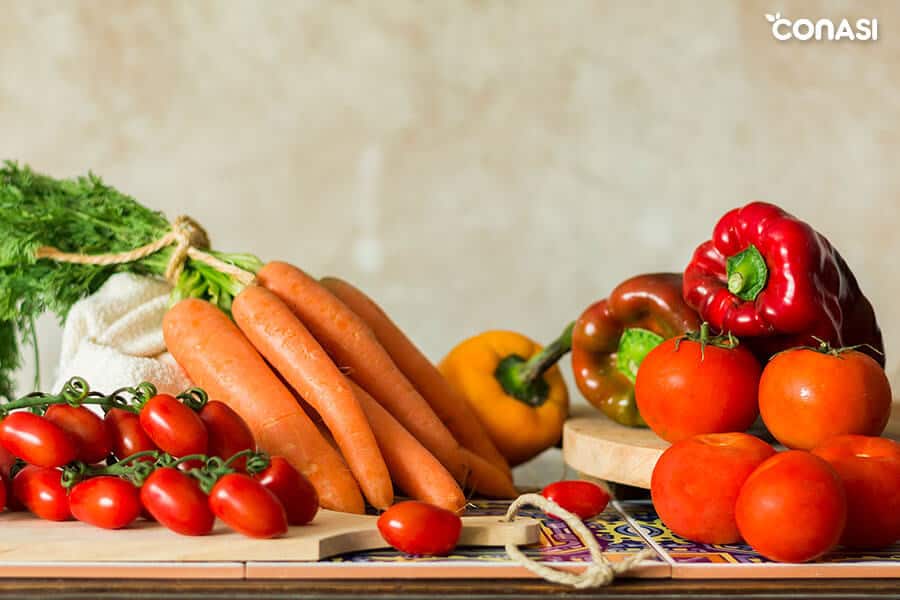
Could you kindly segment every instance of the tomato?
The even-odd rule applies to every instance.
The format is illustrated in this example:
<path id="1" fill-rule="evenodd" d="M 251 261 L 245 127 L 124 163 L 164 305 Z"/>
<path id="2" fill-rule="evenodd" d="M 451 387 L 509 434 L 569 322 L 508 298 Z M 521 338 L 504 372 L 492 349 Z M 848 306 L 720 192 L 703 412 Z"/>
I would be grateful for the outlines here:
<path id="1" fill-rule="evenodd" d="M 78 449 L 76 459 L 88 463 L 95 463 L 106 459 L 110 453 L 112 445 L 110 434 L 102 419 L 84 406 L 76 407 L 64 404 L 56 404 L 50 406 L 45 414 L 45 418 L 65 431 L 76 443 Z"/>
<path id="2" fill-rule="evenodd" d="M 157 450 L 157 447 L 146 433 L 141 426 L 138 415 L 123 409 L 113 408 L 106 415 L 104 421 L 111 438 L 113 454 L 120 460 L 124 459 L 139 452 Z"/>
<path id="3" fill-rule="evenodd" d="M 176 533 L 194 536 L 209 534 L 213 529 L 215 518 L 210 508 L 207 496 L 201 488 L 197 480 L 173 468 L 157 468 L 145 481 L 140 491 L 140 500 L 147 512 L 157 521 Z"/>
<path id="4" fill-rule="evenodd" d="M 269 538 L 283 535 L 288 529 L 286 512 L 276 495 L 265 487 L 258 481 L 242 473 L 233 473 L 223 476 L 213 487 L 209 496 L 209 505 L 215 515 L 235 530 L 247 536 L 257 538 Z"/>
<path id="5" fill-rule="evenodd" d="M 62 428 L 42 417 L 29 412 L 19 411 L 8 415 L 0 423 L 0 443 L 12 454 L 30 464 L 42 467 L 58 467 L 73 461 L 76 457 L 78 449 L 74 441 Z"/>
<path id="6" fill-rule="evenodd" d="M 379 517 L 377 524 L 379 531 L 386 542 L 396 549 L 409 554 L 430 555 L 447 555 L 456 545 L 460 536 L 462 525 L 460 517 L 451 511 L 418 501 L 406 501 L 393 505 Z"/>
<path id="7" fill-rule="evenodd" d="M 2 476 L 8 480 L 10 477 L 11 471 L 16 461 L 16 457 L 10 452 L 0 445 L 0 476 Z"/>
<path id="8" fill-rule="evenodd" d="M 0 512 L 6 507 L 7 493 L 7 485 L 6 476 L 0 475 Z"/>
<path id="9" fill-rule="evenodd" d="M 318 510 L 318 495 L 312 484 L 283 457 L 276 456 L 271 458 L 270 466 L 258 474 L 258 481 L 278 498 L 284 507 L 289 525 L 304 525 L 312 521 Z"/>
<path id="10" fill-rule="evenodd" d="M 848 520 L 841 539 L 841 545 L 856 549 L 876 549 L 888 546 L 900 538 L 900 444 L 887 438 L 844 435 L 832 438 L 814 449 L 813 453 L 829 462 L 837 472 L 843 482 L 848 504 Z"/>
<path id="11" fill-rule="evenodd" d="M 199 414 L 200 418 L 204 424 L 208 433 L 208 454 L 226 459 L 245 449 L 256 450 L 256 444 L 253 435 L 245 421 L 232 409 L 225 403 L 217 401 L 209 401 L 204 405 Z M 235 468 L 242 469 L 246 463 L 246 459 L 241 459 L 232 464 Z"/>
<path id="12" fill-rule="evenodd" d="M 765 425 L 776 439 L 789 448 L 810 449 L 836 435 L 849 434 L 877 436 L 882 433 L 890 416 L 892 396 L 887 376 L 878 363 L 866 354 L 855 350 L 838 351 L 837 355 L 814 350 L 797 348 L 774 356 L 764 368 L 759 388 L 759 407 Z"/>
<path id="13" fill-rule="evenodd" d="M 741 538 L 735 518 L 735 503 L 742 486 L 753 471 L 776 452 L 770 445 L 755 437 L 744 433 L 701 434 L 678 442 L 665 450 L 655 465 L 651 480 L 651 493 L 654 506 L 663 523 L 677 535 L 693 541 L 710 544 L 729 544 L 739 542 Z"/>
<path id="14" fill-rule="evenodd" d="M 204 424 L 197 413 L 174 397 L 166 394 L 158 394 L 147 401 L 140 411 L 140 423 L 146 433 L 160 449 L 176 457 L 186 456 L 192 454 L 205 454 L 208 446 L 208 434 Z"/>
<path id="15" fill-rule="evenodd" d="M 673 339 L 662 342 L 645 357 L 638 372 L 635 387 L 635 397 L 640 413 L 650 428 L 662 438 L 672 443 L 699 434 L 744 431 L 752 425 L 758 414 L 757 395 L 760 372 L 759 364 L 751 352 L 743 346 L 728 349 L 711 345 L 701 348 L 701 343 L 686 339 Z"/>
<path id="16" fill-rule="evenodd" d="M 120 529 L 129 525 L 137 519 L 141 511 L 138 489 L 130 482 L 114 476 L 99 476 L 82 481 L 74 486 L 69 495 L 69 505 L 72 515 L 80 521 L 105 529 Z"/>
<path id="17" fill-rule="evenodd" d="M 601 513 L 606 507 L 610 499 L 609 493 L 600 486 L 588 481 L 572 480 L 574 481 L 560 481 L 550 484 L 542 490 L 541 495 L 555 502 L 565 509 L 583 519 L 588 519 Z M 548 515 L 554 518 L 560 518 L 553 515 Z"/>
<path id="18" fill-rule="evenodd" d="M 67 492 L 61 483 L 62 471 L 58 469 L 28 465 L 17 473 L 13 480 L 13 493 L 17 500 L 29 511 L 43 519 L 54 521 L 64 521 L 72 518 L 67 497 Z"/>
<path id="19" fill-rule="evenodd" d="M 777 454 L 763 462 L 747 479 L 740 491 L 735 508 L 736 521 L 742 537 L 755 551 L 772 560 L 784 562 L 806 562 L 822 556 L 836 546 L 844 528 L 847 514 L 847 506 L 844 489 L 838 475 L 826 461 L 808 452 L 792 450 Z"/>

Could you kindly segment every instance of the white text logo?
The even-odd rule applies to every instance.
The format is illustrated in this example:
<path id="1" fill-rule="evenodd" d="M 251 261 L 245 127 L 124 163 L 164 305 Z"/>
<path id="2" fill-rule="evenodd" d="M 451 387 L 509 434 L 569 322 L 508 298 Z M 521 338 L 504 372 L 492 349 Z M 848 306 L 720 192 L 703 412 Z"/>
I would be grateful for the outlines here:
<path id="1" fill-rule="evenodd" d="M 860 41 L 876 41 L 878 37 L 878 19 L 857 19 L 853 24 L 846 18 L 837 23 L 830 19 L 821 19 L 815 20 L 804 18 L 793 20 L 784 17 L 779 13 L 765 15 L 768 22 L 772 24 L 771 28 L 772 34 L 777 40 L 783 41 L 794 39 L 805 41 L 813 39 L 818 40 L 837 41 L 841 40 Z"/>

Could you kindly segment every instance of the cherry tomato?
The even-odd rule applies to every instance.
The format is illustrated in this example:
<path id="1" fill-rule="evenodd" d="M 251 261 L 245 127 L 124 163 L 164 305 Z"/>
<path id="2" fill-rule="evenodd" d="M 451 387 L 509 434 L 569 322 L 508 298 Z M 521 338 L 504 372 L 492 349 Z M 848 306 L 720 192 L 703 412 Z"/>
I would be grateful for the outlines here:
<path id="1" fill-rule="evenodd" d="M 288 529 L 286 512 L 276 495 L 265 487 L 258 481 L 242 473 L 232 473 L 224 476 L 214 485 L 209 496 L 209 505 L 214 514 L 233 529 L 247 536 L 257 538 L 269 538 L 283 535 Z"/>
<path id="2" fill-rule="evenodd" d="M 205 454 L 208 446 L 208 434 L 204 424 L 197 413 L 174 397 L 167 394 L 158 394 L 147 401 L 140 411 L 140 423 L 146 433 L 160 449 L 176 457 L 186 456 L 192 454 Z"/>
<path id="3" fill-rule="evenodd" d="M 703 347 L 696 341 L 672 338 L 663 342 L 649 353 L 641 364 L 635 384 L 635 397 L 640 413 L 648 425 L 658 436 L 672 443 L 698 434 L 746 431 L 758 416 L 757 394 L 761 369 L 754 355 L 744 345 L 729 349 L 710 345 Z"/>
<path id="4" fill-rule="evenodd" d="M 16 457 L 1 445 L 0 446 L 0 475 L 1 475 L 8 480 L 10 479 L 11 471 L 16 461 Z"/>
<path id="5" fill-rule="evenodd" d="M 200 487 L 198 481 L 174 468 L 157 468 L 145 481 L 140 491 L 140 499 L 147 512 L 157 521 L 176 533 L 193 536 L 209 534 L 213 528 L 215 518 L 210 508 L 207 496 Z"/>
<path id="6" fill-rule="evenodd" d="M 107 413 L 104 421 L 110 434 L 113 454 L 120 460 L 139 452 L 157 450 L 157 447 L 146 433 L 141 426 L 138 415 L 124 409 L 114 408 Z"/>
<path id="7" fill-rule="evenodd" d="M 609 493 L 600 486 L 588 481 L 573 480 L 571 481 L 559 481 L 546 486 L 540 494 L 544 497 L 555 502 L 565 509 L 583 519 L 588 519 L 601 513 L 606 507 L 610 499 Z M 551 518 L 560 518 L 550 514 Z"/>
<path id="8" fill-rule="evenodd" d="M 225 403 L 217 401 L 209 401 L 204 405 L 199 414 L 200 418 L 204 424 L 208 433 L 208 449 L 207 454 L 227 459 L 245 449 L 256 450 L 256 445 L 253 435 L 245 421 L 232 409 Z M 247 459 L 240 459 L 232 465 L 238 469 L 243 469 Z"/>
<path id="9" fill-rule="evenodd" d="M 409 554 L 430 555 L 446 555 L 456 546 L 461 532 L 462 524 L 460 517 L 451 511 L 418 501 L 406 501 L 394 505 L 380 516 L 377 523 L 379 531 L 386 542 L 396 549 Z"/>
<path id="10" fill-rule="evenodd" d="M 7 493 L 7 484 L 6 477 L 0 474 L 0 512 L 6 507 Z"/>
<path id="11" fill-rule="evenodd" d="M 835 354 L 799 348 L 782 352 L 771 359 L 764 369 L 759 387 L 759 405 L 762 418 L 766 426 L 775 438 L 787 447 L 801 449 L 810 449 L 836 435 L 851 434 L 878 436 L 884 430 L 891 412 L 892 395 L 888 379 L 882 367 L 867 354 L 854 350 L 842 350 Z"/>
<path id="12" fill-rule="evenodd" d="M 120 478 L 112 476 L 99 476 L 82 481 L 73 487 L 69 495 L 69 505 L 72 515 L 80 521 L 105 529 L 120 529 L 129 525 L 140 515 L 141 509 L 138 489 L 131 483 Z"/>
<path id="13" fill-rule="evenodd" d="M 74 441 L 62 428 L 42 417 L 29 412 L 20 411 L 10 414 L 0 422 L 0 444 L 17 457 L 32 465 L 43 467 L 58 467 L 73 461 L 77 454 L 77 447 Z"/>
<path id="14" fill-rule="evenodd" d="M 110 452 L 112 444 L 110 434 L 102 419 L 84 406 L 75 407 L 63 404 L 50 405 L 44 417 L 65 431 L 76 443 L 78 450 L 76 458 L 86 463 L 95 463 L 106 459 Z"/>
<path id="15" fill-rule="evenodd" d="M 276 456 L 271 458 L 271 465 L 257 476 L 260 483 L 276 495 L 284 507 L 289 525 L 304 525 L 312 521 L 318 510 L 318 495 L 312 484 L 283 457 Z"/>
<path id="16" fill-rule="evenodd" d="M 13 493 L 17 500 L 29 511 L 43 519 L 54 521 L 64 521 L 72 518 L 67 497 L 67 492 L 61 483 L 62 471 L 58 469 L 28 465 L 17 473 L 13 480 Z"/>

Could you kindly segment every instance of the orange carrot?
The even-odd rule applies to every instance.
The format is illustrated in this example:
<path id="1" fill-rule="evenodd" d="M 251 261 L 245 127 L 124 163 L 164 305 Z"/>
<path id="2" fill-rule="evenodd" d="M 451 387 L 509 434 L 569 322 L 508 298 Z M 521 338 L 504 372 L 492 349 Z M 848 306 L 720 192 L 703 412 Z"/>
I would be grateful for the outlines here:
<path id="1" fill-rule="evenodd" d="M 425 448 L 385 409 L 357 384 L 350 382 L 358 399 L 370 422 L 394 481 L 400 489 L 413 498 L 456 512 L 461 512 L 465 505 L 466 499 L 461 489 L 453 477 L 439 461 Z"/>
<path id="2" fill-rule="evenodd" d="M 366 324 L 358 316 L 313 278 L 294 266 L 281 262 L 270 262 L 257 273 L 258 281 L 284 301 L 318 340 L 341 369 L 347 371 L 350 377 L 370 394 L 385 408 L 460 481 L 466 477 L 468 471 L 458 443 L 428 404 L 399 370 Z"/>
<path id="3" fill-rule="evenodd" d="M 166 314 L 163 324 L 164 339 L 169 350 L 195 384 L 205 389 L 212 398 L 225 402 L 247 422 L 260 448 L 272 455 L 282 456 L 313 482 L 323 507 L 345 512 L 364 513 L 364 501 L 354 478 L 338 452 L 328 444 L 298 404 L 293 395 L 281 382 L 234 323 L 219 309 L 208 302 L 196 299 L 186 299 L 173 306 Z"/>
<path id="4" fill-rule="evenodd" d="M 302 398 L 316 410 L 332 434 L 365 496 L 374 507 L 384 510 L 393 504 L 393 487 L 388 470 L 368 421 L 345 377 L 313 336 L 284 303 L 273 292 L 258 286 L 248 286 L 236 297 L 232 306 L 232 316 L 239 327 L 257 350 Z"/>
<path id="5" fill-rule="evenodd" d="M 469 476 L 465 484 L 466 489 L 473 489 L 486 497 L 507 499 L 517 497 L 518 493 L 511 480 L 493 464 L 468 449 L 464 448 L 463 453 L 467 460 L 470 469 Z"/>
<path id="6" fill-rule="evenodd" d="M 468 449 L 488 461 L 510 477 L 509 465 L 493 443 L 463 395 L 447 381 L 434 365 L 389 317 L 374 300 L 348 282 L 332 277 L 325 277 L 319 281 L 361 318 L 370 328 L 399 369 L 421 394 L 463 447 Z"/>

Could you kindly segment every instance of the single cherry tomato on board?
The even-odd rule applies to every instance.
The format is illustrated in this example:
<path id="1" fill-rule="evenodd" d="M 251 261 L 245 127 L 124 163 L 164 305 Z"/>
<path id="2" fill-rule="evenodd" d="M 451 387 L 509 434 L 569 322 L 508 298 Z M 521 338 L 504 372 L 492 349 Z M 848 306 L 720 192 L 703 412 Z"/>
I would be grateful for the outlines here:
<path id="1" fill-rule="evenodd" d="M 311 483 L 284 458 L 279 456 L 275 456 L 270 459 L 270 466 L 257 475 L 258 481 L 266 488 L 274 493 L 284 507 L 289 525 L 304 525 L 312 521 L 318 510 L 318 495 Z"/>
<path id="2" fill-rule="evenodd" d="M 139 452 L 157 450 L 157 447 L 146 433 L 141 426 L 138 415 L 123 409 L 113 408 L 106 415 L 104 421 L 111 438 L 113 453 L 119 461 Z M 145 460 L 153 460 L 148 456 Z"/>
<path id="3" fill-rule="evenodd" d="M 260 538 L 270 538 L 282 535 L 288 531 L 287 513 L 276 495 L 265 487 L 258 481 L 242 473 L 230 473 L 218 480 L 210 492 L 209 505 L 213 513 L 233 529 L 249 537 Z"/>
<path id="4" fill-rule="evenodd" d="M 160 449 L 178 458 L 192 454 L 205 454 L 208 446 L 208 434 L 205 426 L 197 413 L 174 397 L 167 394 L 159 394 L 147 400 L 140 412 L 140 423 L 146 433 Z"/>
<path id="5" fill-rule="evenodd" d="M 7 415 L 0 423 L 0 443 L 12 454 L 30 464 L 41 467 L 60 467 L 76 459 L 78 449 L 75 442 L 63 429 L 45 418 L 29 412 L 20 411 Z"/>
<path id="6" fill-rule="evenodd" d="M 157 521 L 176 533 L 193 536 L 209 534 L 213 528 L 215 518 L 210 508 L 207 496 L 201 488 L 197 480 L 174 468 L 168 467 L 156 469 L 145 481 L 140 491 L 140 500 L 147 512 Z"/>
<path id="7" fill-rule="evenodd" d="M 759 386 L 759 408 L 764 423 L 775 438 L 787 447 L 808 450 L 836 435 L 851 434 L 878 436 L 884 430 L 891 412 L 892 394 L 889 382 L 884 370 L 873 358 L 862 352 L 850 349 L 833 350 L 824 344 L 819 350 L 798 348 L 785 351 L 773 357 L 763 371 Z"/>
<path id="8" fill-rule="evenodd" d="M 16 474 L 13 480 L 13 493 L 18 501 L 28 510 L 42 519 L 54 521 L 63 521 L 72 519 L 66 489 L 61 485 L 62 471 L 58 469 L 28 465 Z"/>
<path id="9" fill-rule="evenodd" d="M 199 416 L 205 426 L 208 433 L 208 447 L 207 454 L 227 459 L 241 451 L 248 449 L 255 450 L 256 444 L 253 435 L 245 421 L 232 409 L 225 403 L 218 401 L 208 401 L 201 410 Z M 237 469 L 242 470 L 247 461 L 243 458 L 231 464 Z"/>
<path id="10" fill-rule="evenodd" d="M 635 396 L 639 411 L 647 424 L 658 436 L 673 443 L 698 434 L 744 431 L 752 425 L 758 414 L 757 394 L 761 369 L 759 363 L 750 350 L 736 343 L 734 339 L 709 338 L 704 325 L 699 335 L 686 338 L 675 338 L 664 341 L 645 357 L 638 372 L 635 387 Z"/>
<path id="11" fill-rule="evenodd" d="M 71 513 L 78 520 L 105 529 L 120 529 L 129 525 L 137 519 L 141 511 L 138 489 L 131 483 L 120 478 L 112 476 L 99 476 L 79 482 L 71 489 L 68 499 Z"/>
<path id="12" fill-rule="evenodd" d="M 601 513 L 606 507 L 610 499 L 609 493 L 600 486 L 592 482 L 579 480 L 559 481 L 546 486 L 541 492 L 542 496 L 557 503 L 563 508 L 583 519 L 591 518 Z M 554 518 L 560 518 L 553 515 L 548 515 Z"/>
<path id="13" fill-rule="evenodd" d="M 49 407 L 44 416 L 49 421 L 55 424 L 65 431 L 76 443 L 78 449 L 76 459 L 89 464 L 99 462 L 107 458 L 111 451 L 112 446 L 111 437 L 108 429 L 101 418 L 84 406 L 76 407 L 64 404 L 56 404 Z"/>
<path id="14" fill-rule="evenodd" d="M 394 505 L 384 512 L 377 521 L 379 531 L 386 542 L 396 549 L 408 554 L 431 555 L 447 555 L 456 545 L 460 536 L 462 525 L 460 517 L 451 511 L 418 501 L 405 501 Z"/>

